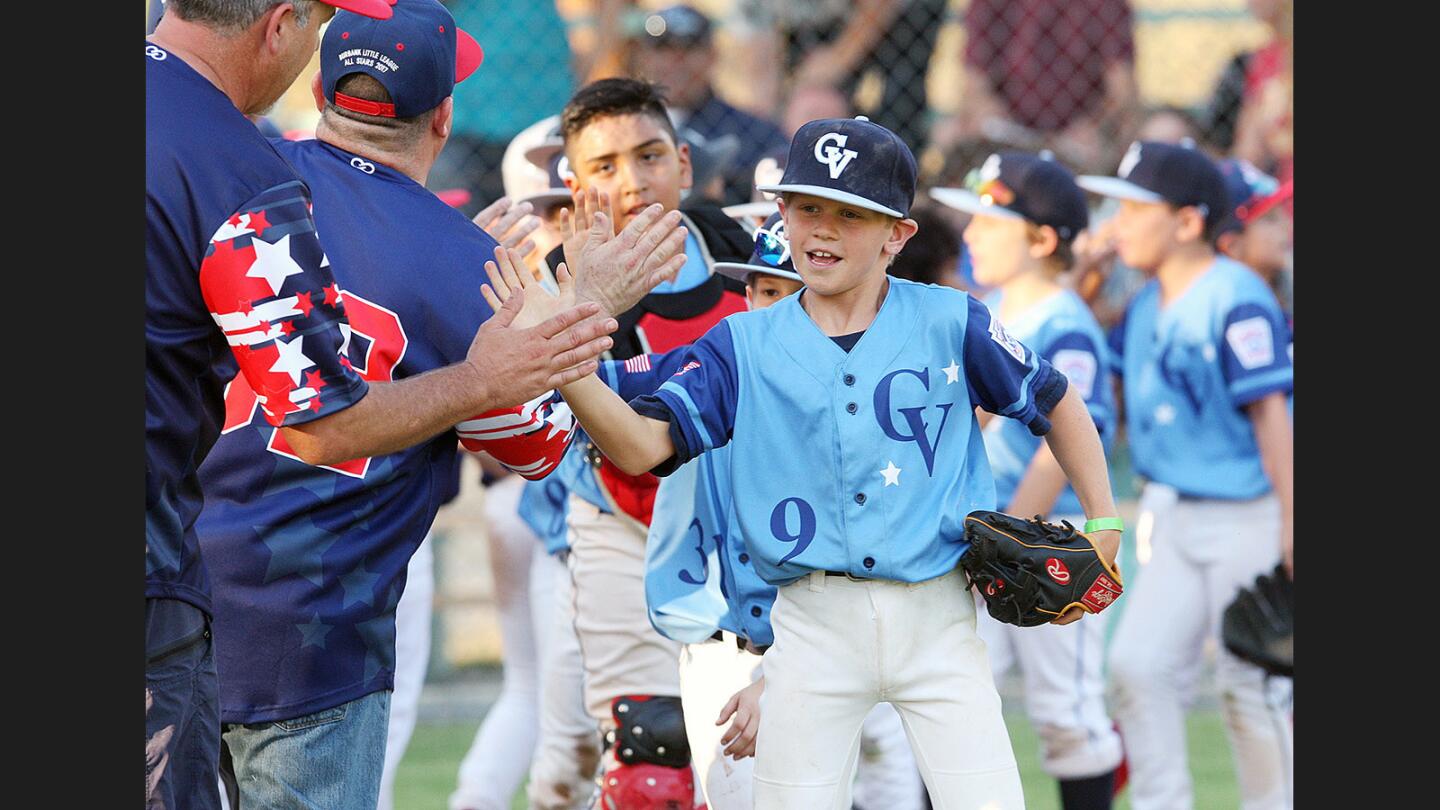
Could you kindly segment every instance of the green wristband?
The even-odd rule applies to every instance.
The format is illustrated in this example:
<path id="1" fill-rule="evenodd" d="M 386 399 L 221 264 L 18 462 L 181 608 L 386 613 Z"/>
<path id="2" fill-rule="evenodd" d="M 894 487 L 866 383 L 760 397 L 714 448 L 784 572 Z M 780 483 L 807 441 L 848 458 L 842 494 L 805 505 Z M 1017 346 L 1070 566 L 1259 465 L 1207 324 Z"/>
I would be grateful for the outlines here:
<path id="1" fill-rule="evenodd" d="M 1087 534 L 1096 531 L 1112 530 L 1124 532 L 1124 525 L 1122 519 L 1118 517 L 1094 518 L 1086 521 L 1083 527 L 1083 532 Z"/>

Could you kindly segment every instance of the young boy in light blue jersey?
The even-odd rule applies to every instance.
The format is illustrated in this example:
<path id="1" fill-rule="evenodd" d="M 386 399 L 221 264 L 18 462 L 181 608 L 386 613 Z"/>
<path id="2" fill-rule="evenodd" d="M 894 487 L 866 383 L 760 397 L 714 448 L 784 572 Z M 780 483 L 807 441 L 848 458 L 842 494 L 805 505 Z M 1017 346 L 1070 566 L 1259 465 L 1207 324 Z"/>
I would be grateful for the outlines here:
<path id="1" fill-rule="evenodd" d="M 1106 445 L 1113 436 L 1115 414 L 1103 332 L 1086 304 L 1060 281 L 1071 264 L 1071 242 L 1089 224 L 1085 195 L 1070 172 L 1052 159 L 1020 152 L 995 153 L 969 175 L 966 189 L 934 188 L 928 194 L 938 202 L 973 215 L 962 236 L 972 258 L 976 280 L 992 291 L 984 302 L 1014 336 L 1052 364 L 1081 395 Z M 1121 743 L 1104 706 L 1104 615 L 1066 626 L 1052 625 L 1024 628 L 999 622 L 986 614 L 978 618 L 978 631 L 987 644 L 993 672 L 998 676 L 1017 663 L 1023 677 L 1026 710 L 1040 740 L 1042 768 L 1059 781 L 1062 810 L 1109 810 L 1114 790 L 1115 771 L 1122 759 Z M 982 416 L 985 444 L 1001 510 L 1018 516 L 1047 515 L 1050 522 L 1084 523 L 1081 505 L 1049 447 L 1017 420 Z"/>
<path id="2" fill-rule="evenodd" d="M 975 635 L 974 603 L 956 563 L 967 546 L 962 526 L 966 513 L 995 507 L 994 486 L 973 412 L 976 406 L 1017 419 L 1048 440 L 1091 519 L 1115 517 L 1102 445 L 1082 398 L 1049 363 L 1009 335 L 983 305 L 961 292 L 888 278 L 884 269 L 917 228 L 907 215 L 914 196 L 916 168 L 912 153 L 894 134 L 863 119 L 810 121 L 796 133 L 782 183 L 761 189 L 782 194 L 782 212 L 805 290 L 764 310 L 730 315 L 689 348 L 687 363 L 656 392 L 627 403 L 594 376 L 561 391 L 598 446 L 624 471 L 666 474 L 705 451 L 730 443 L 733 514 L 759 576 L 779 589 L 770 617 L 775 641 L 766 654 L 755 768 L 756 808 L 848 808 L 847 768 L 858 748 L 861 723 L 877 702 L 890 702 L 900 713 L 930 794 L 940 807 L 1023 807 L 1020 781 L 982 643 Z M 1119 531 L 1099 528 L 1092 535 L 1110 562 L 1119 548 Z M 1082 615 L 1078 607 L 1058 621 L 1069 623 Z"/>
<path id="3" fill-rule="evenodd" d="M 1109 668 L 1116 699 L 1115 710 L 1129 754 L 1131 803 L 1135 810 L 1190 808 L 1193 800 L 1185 749 L 1184 703 L 1199 671 L 1204 641 L 1216 637 L 1221 613 L 1239 589 L 1282 562 L 1293 577 L 1293 446 L 1286 399 L 1293 383 L 1287 328 L 1275 296 L 1246 266 L 1215 253 L 1214 243 L 1230 211 L 1221 171 L 1193 148 L 1141 141 L 1130 147 L 1116 177 L 1080 177 L 1082 188 L 1121 200 L 1115 223 L 1119 258 L 1152 277 L 1130 303 L 1112 342 L 1122 376 L 1127 433 L 1135 470 L 1146 478 L 1137 533 L 1137 557 L 1144 566 L 1113 639 Z M 1293 755 L 1287 681 L 1268 683 L 1263 672 L 1220 649 L 1217 670 L 1222 706 L 1246 810 L 1292 807 Z"/>

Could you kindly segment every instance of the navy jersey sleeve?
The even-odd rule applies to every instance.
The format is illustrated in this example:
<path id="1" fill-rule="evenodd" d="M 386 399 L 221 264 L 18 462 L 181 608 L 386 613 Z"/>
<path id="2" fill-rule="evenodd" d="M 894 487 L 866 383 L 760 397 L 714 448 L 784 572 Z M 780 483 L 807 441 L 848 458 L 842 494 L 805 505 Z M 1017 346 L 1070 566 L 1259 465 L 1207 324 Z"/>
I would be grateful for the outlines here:
<path id="1" fill-rule="evenodd" d="M 1034 435 L 1045 435 L 1050 429 L 1048 414 L 1063 396 L 1067 386 L 1065 375 L 1056 373 L 1049 362 L 1008 334 L 986 306 L 973 297 L 969 297 L 969 310 L 964 341 L 964 371 L 971 401 L 990 412 L 1015 419 L 1025 424 Z"/>
<path id="2" fill-rule="evenodd" d="M 1044 359 L 1050 363 L 1082 397 L 1099 433 L 1103 436 L 1113 418 L 1106 394 L 1109 370 L 1104 358 L 1104 352 L 1091 337 L 1081 331 L 1064 332 L 1045 347 Z"/>
<path id="3" fill-rule="evenodd" d="M 733 429 L 738 398 L 738 374 L 733 340 L 728 322 L 721 321 L 693 344 L 680 350 L 682 364 L 654 393 L 640 396 L 631 401 L 631 406 L 641 415 L 670 422 L 670 435 L 676 451 L 676 455 L 653 470 L 656 475 L 667 475 L 680 465 L 707 451 L 728 444 Z"/>
<path id="4" fill-rule="evenodd" d="M 368 386 L 346 358 L 350 333 L 342 299 L 318 239 L 306 188 L 299 180 L 274 186 L 253 197 L 222 224 L 210 240 L 199 274 L 200 288 L 210 314 L 224 334 L 236 358 L 240 375 L 254 390 L 268 422 L 274 426 L 300 424 L 347 408 L 365 395 Z"/>
<path id="5" fill-rule="evenodd" d="M 598 372 L 600 379 L 623 399 L 630 401 L 641 395 L 654 393 L 664 382 L 675 374 L 686 361 L 686 354 L 689 348 L 688 344 L 664 353 L 638 355 L 623 361 L 614 360 L 601 362 Z"/>
<path id="6" fill-rule="evenodd" d="M 1289 330 L 1278 307 L 1252 303 L 1242 303 L 1232 308 L 1224 318 L 1220 350 L 1222 371 L 1232 402 L 1240 408 L 1275 392 L 1289 393 L 1293 385 L 1293 369 L 1287 349 Z"/>

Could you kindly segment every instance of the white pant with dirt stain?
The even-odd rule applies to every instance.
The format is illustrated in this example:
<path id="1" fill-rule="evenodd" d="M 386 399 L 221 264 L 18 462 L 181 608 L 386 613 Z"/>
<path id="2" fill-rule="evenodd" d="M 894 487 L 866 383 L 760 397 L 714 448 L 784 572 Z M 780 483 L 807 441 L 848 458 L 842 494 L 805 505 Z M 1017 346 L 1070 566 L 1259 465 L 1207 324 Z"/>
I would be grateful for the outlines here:
<path id="1" fill-rule="evenodd" d="M 779 589 L 771 617 L 776 641 L 765 656 L 766 687 L 762 696 L 754 782 L 756 810 L 847 810 L 852 799 L 848 775 L 860 749 L 862 723 L 878 702 L 890 702 L 898 712 L 936 810 L 1019 810 L 1024 804 L 1020 778 L 983 642 L 975 633 L 975 608 L 963 573 L 957 571 L 914 585 L 888 580 L 856 580 L 817 572 Z"/>
<path id="2" fill-rule="evenodd" d="M 1273 495 L 1249 501 L 1194 500 L 1177 498 L 1174 489 L 1151 483 L 1142 491 L 1140 526 L 1151 525 L 1153 555 L 1123 599 L 1128 600 L 1110 649 L 1109 671 L 1115 712 L 1125 743 L 1130 771 L 1129 792 L 1133 810 L 1189 810 L 1194 803 L 1186 749 L 1185 708 L 1199 674 L 1204 641 L 1217 638 L 1221 614 L 1239 590 L 1279 562 L 1280 505 Z M 1289 679 L 1267 678 L 1261 670 L 1234 657 L 1220 647 L 1216 673 L 1224 719 L 1238 775 L 1242 810 L 1287 810 L 1293 806 L 1293 730 L 1289 711 L 1291 686 Z"/>
<path id="3" fill-rule="evenodd" d="M 761 675 L 763 657 L 738 648 L 733 634 L 725 632 L 722 639 L 686 645 L 680 657 L 681 690 L 688 738 L 695 768 L 701 778 L 709 810 L 750 810 L 754 805 L 754 757 L 735 760 L 723 754 L 721 739 L 731 722 L 716 726 L 715 719 L 729 698 Z M 855 773 L 854 802 L 860 810 L 922 810 L 924 788 L 899 716 L 890 704 L 878 704 L 864 720 L 859 761 L 852 764 Z"/>

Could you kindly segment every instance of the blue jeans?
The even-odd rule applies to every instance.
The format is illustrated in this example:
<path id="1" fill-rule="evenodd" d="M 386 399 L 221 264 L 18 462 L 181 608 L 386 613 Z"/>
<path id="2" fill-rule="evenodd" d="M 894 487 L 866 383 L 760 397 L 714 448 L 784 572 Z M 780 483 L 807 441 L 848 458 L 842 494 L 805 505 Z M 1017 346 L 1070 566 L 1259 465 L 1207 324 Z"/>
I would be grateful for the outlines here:
<path id="1" fill-rule="evenodd" d="M 391 691 L 381 690 L 340 705 L 300 717 L 268 723 L 224 725 L 220 770 L 233 810 L 295 810 L 299 808 L 318 810 L 373 810 L 377 805 L 386 744 Z"/>
<path id="2" fill-rule="evenodd" d="M 208 620 L 200 610 L 180 600 L 156 598 L 146 600 L 146 810 L 218 810 L 220 802 L 216 778 L 220 742 L 218 684 Z"/>

